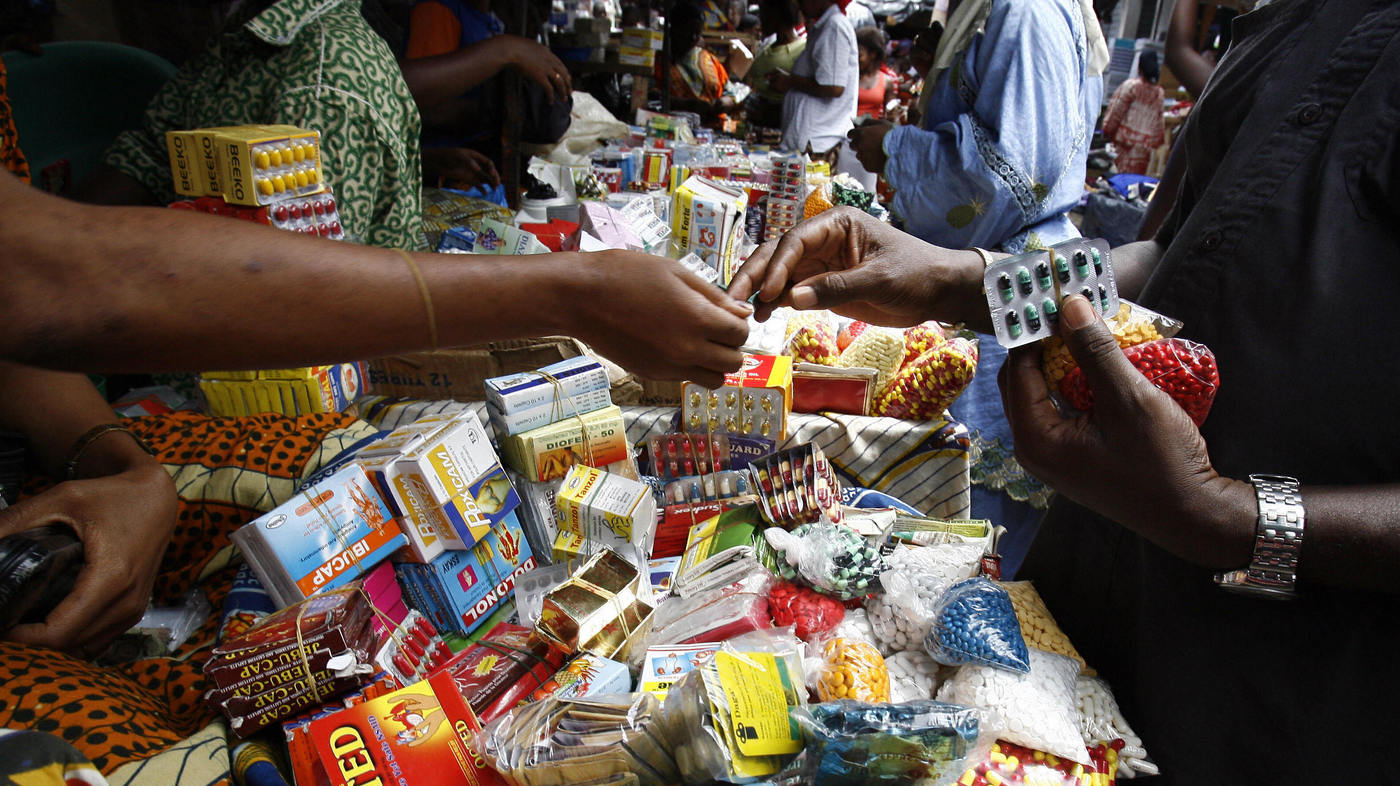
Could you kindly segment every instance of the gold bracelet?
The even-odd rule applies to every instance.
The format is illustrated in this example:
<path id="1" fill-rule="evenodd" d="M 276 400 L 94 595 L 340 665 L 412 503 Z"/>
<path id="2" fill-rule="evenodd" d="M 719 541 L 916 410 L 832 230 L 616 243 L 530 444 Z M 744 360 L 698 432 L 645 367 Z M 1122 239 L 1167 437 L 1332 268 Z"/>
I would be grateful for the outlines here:
<path id="1" fill-rule="evenodd" d="M 415 261 L 410 254 L 402 249 L 394 249 L 403 257 L 414 277 L 420 292 L 427 316 L 430 345 L 430 349 L 434 350 L 438 349 L 438 332 L 435 314 L 435 310 L 433 306 L 429 289 Z"/>
<path id="2" fill-rule="evenodd" d="M 133 439 L 142 450 L 149 454 L 152 452 L 149 447 L 139 435 L 126 425 L 122 423 L 105 423 L 93 427 L 80 436 L 69 451 L 64 466 L 66 479 L 71 480 L 76 479 L 79 462 L 88 448 L 99 439 L 108 433 L 121 432 L 125 433 Z"/>

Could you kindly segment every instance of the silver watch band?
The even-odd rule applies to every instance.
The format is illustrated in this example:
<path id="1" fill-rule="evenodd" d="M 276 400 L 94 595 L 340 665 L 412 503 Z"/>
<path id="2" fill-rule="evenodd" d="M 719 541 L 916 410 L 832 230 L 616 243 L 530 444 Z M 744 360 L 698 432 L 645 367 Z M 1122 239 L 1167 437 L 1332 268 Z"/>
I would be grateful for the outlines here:
<path id="1" fill-rule="evenodd" d="M 1247 568 L 1215 575 L 1215 581 L 1223 588 L 1261 596 L 1290 599 L 1296 592 L 1297 571 L 1305 524 L 1305 514 L 1298 480 L 1292 477 L 1268 475 L 1251 475 L 1249 479 L 1255 489 L 1258 506 L 1255 543 L 1251 561 Z"/>

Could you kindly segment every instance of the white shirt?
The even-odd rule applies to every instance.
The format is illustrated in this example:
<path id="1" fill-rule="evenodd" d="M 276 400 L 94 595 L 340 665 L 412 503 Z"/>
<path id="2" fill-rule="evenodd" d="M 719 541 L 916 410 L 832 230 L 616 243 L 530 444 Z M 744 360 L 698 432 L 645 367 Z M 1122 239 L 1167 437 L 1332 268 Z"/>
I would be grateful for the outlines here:
<path id="1" fill-rule="evenodd" d="M 807 46 L 794 63 L 792 71 L 794 75 L 813 78 L 820 85 L 841 85 L 844 89 L 841 96 L 833 98 L 820 98 L 798 90 L 791 90 L 784 96 L 782 145 L 785 150 L 804 151 L 809 143 L 814 152 L 825 152 L 841 144 L 852 127 L 857 105 L 859 82 L 858 52 L 853 26 L 834 2 L 821 17 L 807 28 Z"/>

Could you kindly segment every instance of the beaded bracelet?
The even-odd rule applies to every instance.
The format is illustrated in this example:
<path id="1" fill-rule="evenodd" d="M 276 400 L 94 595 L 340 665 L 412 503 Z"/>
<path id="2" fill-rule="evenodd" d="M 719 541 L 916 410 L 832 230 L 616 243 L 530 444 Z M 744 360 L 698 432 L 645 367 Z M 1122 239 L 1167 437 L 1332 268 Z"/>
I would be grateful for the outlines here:
<path id="1" fill-rule="evenodd" d="M 105 423 L 93 427 L 80 436 L 68 453 L 64 466 L 66 479 L 71 480 L 76 478 L 79 461 L 88 448 L 99 439 L 108 433 L 119 432 L 127 433 L 147 454 L 152 452 L 143 439 L 130 428 L 123 423 Z"/>

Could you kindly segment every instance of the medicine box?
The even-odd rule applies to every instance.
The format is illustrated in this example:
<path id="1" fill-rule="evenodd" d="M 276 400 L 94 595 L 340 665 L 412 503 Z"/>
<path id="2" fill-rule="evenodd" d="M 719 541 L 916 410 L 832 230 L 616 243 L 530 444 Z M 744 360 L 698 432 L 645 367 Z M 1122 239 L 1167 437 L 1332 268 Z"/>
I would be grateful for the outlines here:
<path id="1" fill-rule="evenodd" d="M 583 550 L 592 552 L 604 547 L 614 548 L 630 544 L 642 554 L 650 554 L 656 523 L 655 501 L 649 486 L 641 482 L 583 465 L 575 465 L 569 471 L 556 497 L 556 514 L 560 538 L 569 535 L 586 540 Z"/>
<path id="2" fill-rule="evenodd" d="M 579 464 L 600 467 L 631 459 L 620 407 L 613 405 L 522 433 L 508 436 L 502 440 L 502 457 L 506 464 L 532 482 L 541 482 L 563 477 L 572 466 Z"/>
<path id="3" fill-rule="evenodd" d="M 403 563 L 396 566 L 396 571 L 415 607 L 428 616 L 440 630 L 450 630 L 465 636 L 482 624 L 498 606 L 512 598 L 517 577 L 539 566 L 515 514 L 511 511 L 471 549 L 447 551 L 427 564 Z"/>
<path id="4" fill-rule="evenodd" d="M 403 546 L 406 542 L 388 507 L 361 467 L 352 464 L 314 485 L 302 488 L 294 498 L 235 531 L 231 536 L 279 609 L 328 589 L 344 585 Z"/>
<path id="5" fill-rule="evenodd" d="M 546 366 L 534 372 L 525 372 L 487 379 L 485 383 L 488 415 L 499 436 L 513 435 L 555 423 L 575 415 L 594 411 L 611 405 L 609 380 L 605 369 L 594 359 L 580 355 Z"/>

